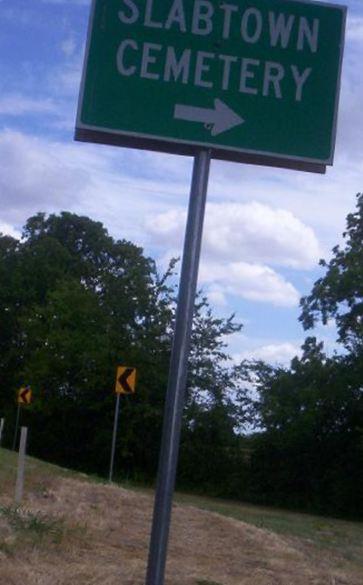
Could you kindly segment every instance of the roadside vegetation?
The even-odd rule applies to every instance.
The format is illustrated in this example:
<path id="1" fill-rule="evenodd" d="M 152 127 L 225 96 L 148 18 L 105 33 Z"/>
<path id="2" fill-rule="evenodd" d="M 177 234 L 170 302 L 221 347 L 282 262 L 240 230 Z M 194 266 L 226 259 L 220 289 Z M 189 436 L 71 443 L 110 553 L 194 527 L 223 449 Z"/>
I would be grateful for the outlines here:
<path id="1" fill-rule="evenodd" d="M 21 385 L 32 385 L 33 404 L 21 408 L 21 423 L 29 428 L 29 454 L 71 468 L 107 478 L 115 401 L 114 390 L 116 364 L 137 367 L 137 392 L 121 399 L 120 426 L 116 449 L 115 478 L 152 486 L 156 472 L 175 310 L 175 273 L 178 261 L 172 260 L 165 274 L 159 274 L 154 261 L 128 240 L 115 241 L 100 222 L 65 212 L 47 217 L 40 212 L 25 223 L 22 240 L 0 235 L 0 416 L 5 418 L 4 447 L 12 444 L 16 412 L 16 393 Z M 310 333 L 303 344 L 301 357 L 295 357 L 287 368 L 253 360 L 234 364 L 229 356 L 225 340 L 242 330 L 234 315 L 218 318 L 201 291 L 196 303 L 178 475 L 178 489 L 263 505 L 317 513 L 354 520 L 363 518 L 363 194 L 359 194 L 356 209 L 348 217 L 341 245 L 334 247 L 330 261 L 321 261 L 322 275 L 301 303 L 301 323 L 309 332 L 319 323 L 335 322 L 341 350 L 328 356 L 321 341 Z M 274 517 L 266 513 L 267 528 Z"/>
<path id="2" fill-rule="evenodd" d="M 48 464 L 31 457 L 26 458 L 24 499 L 21 506 L 13 506 L 17 458 L 14 452 L 0 448 L 0 584 L 48 585 L 55 582 L 60 585 L 75 583 L 95 585 L 102 579 L 108 585 L 142 585 L 145 575 L 153 499 L 153 490 L 107 483 L 101 479 Z M 245 504 L 234 501 L 177 493 L 174 508 L 166 583 L 172 585 L 268 585 L 272 583 L 306 585 L 360 585 L 363 577 L 363 524 Z"/>

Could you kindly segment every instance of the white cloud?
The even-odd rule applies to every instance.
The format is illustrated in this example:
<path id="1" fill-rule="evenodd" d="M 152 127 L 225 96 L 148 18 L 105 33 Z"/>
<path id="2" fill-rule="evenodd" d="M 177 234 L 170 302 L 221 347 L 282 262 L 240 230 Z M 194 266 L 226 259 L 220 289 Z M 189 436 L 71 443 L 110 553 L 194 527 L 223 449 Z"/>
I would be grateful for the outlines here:
<path id="1" fill-rule="evenodd" d="M 90 158 L 88 153 L 77 151 L 74 145 L 67 145 L 27 136 L 17 132 L 6 130 L 0 134 L 0 185 L 2 213 L 7 215 L 7 220 L 16 223 L 25 219 L 29 214 L 52 205 L 67 206 L 72 204 L 75 195 L 79 196 L 90 182 L 87 172 L 87 167 L 92 164 L 96 165 L 97 161 Z"/>
<path id="2" fill-rule="evenodd" d="M 68 4 L 73 5 L 86 6 L 90 5 L 91 1 L 92 0 L 41 0 L 42 3 L 47 4 Z"/>
<path id="3" fill-rule="evenodd" d="M 363 130 L 359 114 L 351 123 L 352 143 L 355 147 L 354 153 L 344 154 L 344 149 L 338 149 L 335 168 L 328 170 L 326 175 L 318 175 L 243 165 L 213 161 L 208 198 L 209 202 L 220 202 L 223 198 L 226 203 L 239 203 L 249 201 L 256 201 L 273 209 L 286 209 L 305 225 L 313 229 L 319 240 L 322 257 L 326 257 L 334 245 L 338 243 L 340 236 L 344 229 L 346 215 L 354 209 L 356 193 L 362 190 L 363 156 L 360 146 L 363 142 L 359 138 Z"/>
<path id="4" fill-rule="evenodd" d="M 21 234 L 18 230 L 14 229 L 11 225 L 4 222 L 3 223 L 0 219 L 0 234 L 4 235 L 8 235 L 13 237 L 17 239 L 21 239 Z"/>
<path id="5" fill-rule="evenodd" d="M 363 17 L 357 16 L 351 16 L 348 12 L 347 26 L 347 30 L 346 37 L 347 41 L 363 42 Z"/>
<path id="6" fill-rule="evenodd" d="M 301 356 L 302 352 L 300 345 L 289 342 L 282 343 L 273 343 L 257 347 L 251 350 L 246 350 L 240 353 L 233 355 L 233 360 L 237 363 L 244 359 L 252 360 L 251 359 L 261 360 L 271 364 L 275 364 L 288 365 L 293 357 L 297 356 Z"/>
<path id="7" fill-rule="evenodd" d="M 254 202 L 246 204 L 231 203 L 223 204 L 213 203 L 207 206 L 199 281 L 206 289 L 210 302 L 220 306 L 226 306 L 228 297 L 232 296 L 253 301 L 269 303 L 278 306 L 293 307 L 298 304 L 300 295 L 296 288 L 281 275 L 271 268 L 271 265 L 285 266 L 297 269 L 307 269 L 316 265 L 320 255 L 319 243 L 312 229 L 296 218 L 291 212 L 281 209 L 275 209 L 263 204 Z M 187 213 L 181 208 L 174 208 L 146 220 L 146 228 L 154 245 L 162 249 L 164 259 L 176 256 L 181 249 Z"/>
<path id="8" fill-rule="evenodd" d="M 70 37 L 66 39 L 61 43 L 61 50 L 64 54 L 67 57 L 71 57 L 74 53 L 76 49 L 76 43 L 74 39 L 75 38 Z"/>
<path id="9" fill-rule="evenodd" d="M 227 300 L 222 287 L 215 285 L 211 287 L 210 287 L 207 293 L 208 299 L 211 305 L 222 307 L 226 307 L 228 305 Z"/>
<path id="10" fill-rule="evenodd" d="M 289 211 L 282 209 L 274 209 L 266 205 L 256 202 L 246 204 L 230 203 L 221 204 L 211 203 L 207 208 L 204 232 L 203 251 L 204 255 L 216 261 L 239 261 L 247 258 L 249 262 L 265 263 L 296 268 L 310 268 L 316 265 L 321 253 L 318 241 L 312 229 L 303 223 Z M 154 237 L 172 247 L 180 246 L 184 231 L 186 212 L 180 209 L 172 209 L 147 221 L 147 228 Z"/>
<path id="11" fill-rule="evenodd" d="M 57 107 L 53 99 L 47 98 L 38 98 L 27 97 L 20 94 L 10 94 L 4 95 L 0 98 L 0 115 L 17 116 L 25 114 L 42 113 L 56 113 Z"/>
<path id="12" fill-rule="evenodd" d="M 293 307 L 298 304 L 300 296 L 294 286 L 268 266 L 243 262 L 233 262 L 225 264 L 201 261 L 199 280 L 202 284 L 211 284 L 212 290 L 217 286 L 220 298 L 222 300 L 222 294 L 227 295 L 227 294 L 254 301 L 271 303 L 277 306 Z"/>
<path id="13" fill-rule="evenodd" d="M 20 226 L 31 215 L 39 211 L 57 211 L 65 209 L 83 213 L 104 221 L 114 235 L 125 237 L 142 244 L 145 238 L 143 218 L 158 210 L 159 205 L 171 204 L 158 196 L 159 181 L 154 183 L 140 178 L 132 180 L 132 175 L 139 172 L 141 161 L 145 160 L 140 154 L 121 149 L 112 149 L 72 143 L 66 144 L 28 136 L 9 130 L 0 134 L 0 185 L 2 216 L 4 222 Z M 261 261 L 249 264 L 241 260 L 249 244 L 251 252 L 256 245 L 252 237 L 251 244 L 244 243 L 243 253 L 233 255 L 227 260 L 228 250 L 215 251 L 216 247 L 208 243 L 211 252 L 205 256 L 201 268 L 200 282 L 206 284 L 211 295 L 220 305 L 226 302 L 226 295 L 233 295 L 241 298 L 271 303 L 281 306 L 295 306 L 300 296 L 293 286 L 262 261 L 269 255 L 261 249 L 253 255 Z M 161 213 L 156 213 L 159 237 L 162 242 L 164 228 L 168 251 L 175 231 L 183 232 L 183 225 L 178 228 L 171 222 L 170 217 L 182 222 L 183 214 L 165 216 Z M 271 242 L 267 242 L 268 247 L 278 249 L 278 234 L 275 238 L 271 232 Z M 247 222 L 248 213 L 244 209 L 243 222 Z M 303 263 L 296 252 L 296 263 Z M 229 244 L 231 254 L 233 248 L 231 240 Z M 212 221 L 210 230 L 216 229 Z M 221 208 L 217 206 L 215 217 Z M 151 190 L 143 193 L 143 188 Z M 282 225 L 279 219 L 276 226 Z M 304 233 L 302 224 L 300 231 Z M 208 227 L 206 231 L 208 242 Z"/>
<path id="14" fill-rule="evenodd" d="M 69 98 L 69 97 L 76 98 L 78 95 L 80 87 L 82 66 L 82 60 L 80 56 L 78 56 L 71 62 L 63 65 L 52 72 L 49 77 L 49 91 L 53 94 L 57 94 Z"/>
<path id="15" fill-rule="evenodd" d="M 57 99 L 61 98 L 69 100 L 73 109 L 76 104 L 80 88 L 84 55 L 84 45 L 76 42 L 75 37 L 70 35 L 61 43 L 60 47 L 66 58 L 66 59 L 56 63 L 54 67 L 49 69 L 49 72 L 45 80 L 45 87 L 49 94 Z"/>
<path id="16" fill-rule="evenodd" d="M 0 135 L 0 208 L 3 221 L 18 227 L 22 226 L 27 218 L 39 211 L 58 212 L 63 209 L 87 215 L 103 222 L 115 237 L 124 237 L 144 246 L 145 238 L 143 218 L 166 208 L 164 201 L 173 196 L 172 184 L 165 184 L 162 188 L 159 181 L 145 179 L 140 176 L 140 169 L 144 168 L 147 157 L 138 151 L 70 142 L 60 142 L 5 129 Z"/>

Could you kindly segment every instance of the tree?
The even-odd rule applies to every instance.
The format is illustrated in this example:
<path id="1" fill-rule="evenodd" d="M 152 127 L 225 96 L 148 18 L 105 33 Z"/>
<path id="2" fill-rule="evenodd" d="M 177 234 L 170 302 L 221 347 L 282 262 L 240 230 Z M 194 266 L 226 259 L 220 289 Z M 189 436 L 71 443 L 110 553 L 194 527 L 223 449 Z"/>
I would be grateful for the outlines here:
<path id="1" fill-rule="evenodd" d="M 21 242 L 5 237 L 0 238 L 0 346 L 2 350 L 0 361 L 1 407 L 8 420 L 15 413 L 14 393 L 21 383 L 29 383 L 33 386 L 34 404 L 23 413 L 25 423 L 31 423 L 31 449 L 33 453 L 63 464 L 105 473 L 108 465 L 115 397 L 113 393 L 116 364 L 122 364 L 137 367 L 137 391 L 134 396 L 122 397 L 117 451 L 124 473 L 153 476 L 157 464 L 175 311 L 174 260 L 164 275 L 159 275 L 153 260 L 144 256 L 142 249 L 125 240 L 115 241 L 101 223 L 66 212 L 59 215 L 38 214 L 27 220 Z M 201 294 L 196 304 L 184 425 L 187 439 L 196 428 L 201 437 L 211 421 L 229 441 L 234 441 L 234 428 L 240 421 L 232 396 L 238 391 L 237 369 L 228 362 L 224 338 L 240 329 L 232 317 L 223 320 L 214 317 L 206 299 Z M 209 444 L 209 459 L 215 444 Z"/>
<path id="2" fill-rule="evenodd" d="M 293 359 L 289 368 L 273 367 L 260 362 L 253 362 L 246 365 L 250 380 L 254 381 L 259 398 L 254 401 L 255 417 L 263 431 L 256 440 L 252 461 L 252 476 L 251 481 L 254 486 L 253 498 L 264 503 L 275 503 L 313 510 L 325 513 L 363 515 L 363 504 L 361 496 L 363 485 L 362 462 L 363 452 L 363 397 L 356 371 L 349 356 L 336 356 L 329 358 L 324 354 L 322 344 L 312 337 L 304 342 L 302 357 Z"/>
<path id="3" fill-rule="evenodd" d="M 63 213 L 59 216 L 39 214 L 29 219 L 24 229 L 22 242 L 1 238 L 0 271 L 3 277 L 0 288 L 0 313 L 1 317 L 0 342 L 1 348 L 0 379 L 3 385 L 2 406 L 9 414 L 14 411 L 14 391 L 23 382 L 31 383 L 34 390 L 34 405 L 23 414 L 32 418 L 32 447 L 34 452 L 70 465 L 93 466 L 93 470 L 104 470 L 107 465 L 107 448 L 112 428 L 114 375 L 117 362 L 134 365 L 148 376 L 140 376 L 131 419 L 135 421 L 122 436 L 123 450 L 134 440 L 134 452 L 145 451 L 140 434 L 135 429 L 137 419 L 143 418 L 145 434 L 150 421 L 161 420 L 164 387 L 161 383 L 168 367 L 170 312 L 167 285 L 158 277 L 154 261 L 144 256 L 141 249 L 129 242 L 113 240 L 100 223 L 69 213 Z M 96 450 L 100 457 L 93 457 Z"/>
<path id="4" fill-rule="evenodd" d="M 252 496 L 266 503 L 282 503 L 337 514 L 363 515 L 363 475 L 362 471 L 363 445 L 363 194 L 357 194 L 357 212 L 348 215 L 343 247 L 335 246 L 331 262 L 319 261 L 327 273 L 314 284 L 311 294 L 301 299 L 302 313 L 300 318 L 305 329 L 313 328 L 320 318 L 325 325 L 330 318 L 336 321 L 340 341 L 346 351 L 328 358 L 324 353 L 322 343 L 310 336 L 304 341 L 302 357 L 293 359 L 289 368 L 275 367 L 259 362 L 243 363 L 246 379 L 255 385 L 257 396 L 252 405 L 253 416 L 263 431 L 256 439 L 251 473 L 256 489 Z"/>
<path id="5" fill-rule="evenodd" d="M 227 352 L 226 338 L 242 329 L 242 324 L 236 322 L 233 314 L 226 319 L 216 317 L 211 309 L 205 296 L 200 292 L 195 303 L 187 391 L 186 406 L 184 410 L 184 427 L 181 439 L 180 467 L 178 477 L 181 485 L 205 490 L 209 493 L 229 495 L 236 497 L 242 492 L 244 462 L 240 446 L 239 436 L 246 421 L 246 404 L 242 397 L 240 369 L 231 360 Z"/>
<path id="6" fill-rule="evenodd" d="M 320 317 L 325 325 L 330 318 L 335 319 L 339 334 L 339 339 L 351 353 L 361 353 L 363 349 L 363 192 L 357 195 L 357 212 L 347 215 L 347 227 L 343 235 L 345 242 L 344 248 L 337 246 L 333 248 L 333 256 L 329 263 L 323 260 L 320 261 L 320 265 L 327 269 L 325 276 L 317 280 L 313 287 L 311 294 L 301 299 L 302 313 L 300 319 L 305 329 L 311 329 Z"/>
<path id="7" fill-rule="evenodd" d="M 18 243 L 16 239 L 0 234 L 0 342 L 0 382 L 4 391 L 0 395 L 0 406 L 3 410 L 5 405 L 10 398 L 9 388 L 14 374 L 17 368 L 18 360 L 17 352 L 13 345 L 13 341 L 17 327 L 17 307 L 13 297 L 13 292 L 16 287 L 17 273 L 17 269 L 15 259 L 18 247 Z"/>

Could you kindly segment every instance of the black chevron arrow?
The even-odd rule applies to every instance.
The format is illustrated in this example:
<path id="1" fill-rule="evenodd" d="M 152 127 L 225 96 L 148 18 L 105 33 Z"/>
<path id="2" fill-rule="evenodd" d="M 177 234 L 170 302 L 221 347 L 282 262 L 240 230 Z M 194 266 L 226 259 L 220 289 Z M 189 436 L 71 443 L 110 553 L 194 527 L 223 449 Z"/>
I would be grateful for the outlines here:
<path id="1" fill-rule="evenodd" d="M 124 372 L 119 376 L 118 381 L 119 384 L 123 389 L 125 393 L 133 393 L 133 390 L 129 385 L 127 381 L 128 377 L 134 372 L 134 368 L 126 368 Z"/>
<path id="2" fill-rule="evenodd" d="M 28 403 L 28 395 L 30 391 L 30 388 L 26 387 L 20 394 L 20 398 L 22 399 L 24 403 Z"/>

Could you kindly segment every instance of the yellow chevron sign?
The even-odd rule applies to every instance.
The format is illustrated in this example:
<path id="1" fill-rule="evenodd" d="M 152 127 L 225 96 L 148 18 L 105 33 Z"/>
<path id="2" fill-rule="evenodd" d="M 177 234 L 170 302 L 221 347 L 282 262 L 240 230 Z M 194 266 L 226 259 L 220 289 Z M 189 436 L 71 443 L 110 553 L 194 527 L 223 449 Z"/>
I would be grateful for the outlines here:
<path id="1" fill-rule="evenodd" d="M 136 368 L 129 367 L 123 366 L 118 366 L 117 370 L 116 379 L 115 392 L 118 394 L 131 394 L 135 393 L 136 377 Z"/>
<path id="2" fill-rule="evenodd" d="M 26 387 L 21 387 L 18 392 L 18 398 L 17 400 L 18 404 L 23 404 L 28 405 L 31 403 L 32 397 L 32 391 L 30 386 L 24 386 Z"/>

